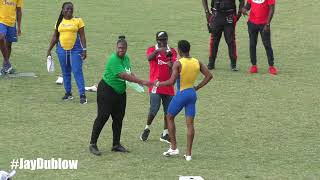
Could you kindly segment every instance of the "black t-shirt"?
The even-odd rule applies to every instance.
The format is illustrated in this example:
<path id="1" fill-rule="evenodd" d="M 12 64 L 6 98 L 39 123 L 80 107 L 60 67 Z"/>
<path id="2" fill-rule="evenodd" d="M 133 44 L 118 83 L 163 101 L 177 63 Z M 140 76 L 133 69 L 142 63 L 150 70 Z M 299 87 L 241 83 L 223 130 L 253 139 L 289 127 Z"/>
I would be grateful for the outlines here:
<path id="1" fill-rule="evenodd" d="M 212 0 L 211 3 L 211 7 L 216 9 L 217 11 L 221 11 L 236 10 L 236 4 L 235 0 Z M 241 1 L 243 0 L 238 0 Z"/>

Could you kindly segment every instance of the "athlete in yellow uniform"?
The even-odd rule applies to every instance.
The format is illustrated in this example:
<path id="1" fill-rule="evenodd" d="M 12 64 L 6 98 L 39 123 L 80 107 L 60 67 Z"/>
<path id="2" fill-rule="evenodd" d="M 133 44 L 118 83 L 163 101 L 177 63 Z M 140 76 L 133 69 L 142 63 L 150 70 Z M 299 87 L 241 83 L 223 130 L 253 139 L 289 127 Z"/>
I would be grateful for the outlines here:
<path id="1" fill-rule="evenodd" d="M 187 148 L 185 158 L 187 161 L 191 161 L 191 154 L 192 146 L 194 135 L 194 119 L 196 111 L 195 110 L 195 105 L 197 98 L 196 91 L 207 84 L 211 80 L 213 76 L 212 75 L 205 65 L 196 59 L 191 57 L 189 53 L 190 49 L 190 44 L 187 40 L 182 40 L 178 42 L 178 51 L 181 58 L 180 60 L 174 63 L 173 67 L 172 74 L 169 80 L 161 82 L 156 82 L 156 86 L 164 86 L 173 85 L 176 81 L 178 90 L 176 94 L 173 98 L 169 105 L 167 114 L 168 128 L 171 146 L 168 151 L 167 151 L 162 154 L 166 156 L 178 155 L 179 151 L 177 147 L 175 134 L 176 130 L 174 120 L 175 116 L 185 107 L 186 124 L 188 129 L 187 138 Z M 194 84 L 200 71 L 205 77 L 196 87 Z"/>
<path id="2" fill-rule="evenodd" d="M 17 35 L 21 35 L 21 26 L 22 12 L 23 0 L 0 0 L 0 48 L 3 55 L 3 63 L 2 68 L 3 66 L 2 72 L 5 73 L 11 73 L 13 68 L 12 67 L 9 59 L 10 59 L 11 52 L 12 42 L 17 42 Z M 17 25 L 18 33 L 16 29 L 16 24 L 17 22 Z"/>
<path id="3" fill-rule="evenodd" d="M 83 62 L 87 55 L 86 52 L 86 41 L 84 29 L 84 23 L 82 19 L 73 17 L 73 5 L 70 1 L 63 4 L 61 12 L 55 27 L 55 30 L 46 56 L 51 56 L 51 51 L 54 46 L 57 45 L 56 52 L 58 56 L 63 76 L 64 86 L 66 92 L 62 99 L 66 101 L 73 99 L 71 88 L 71 71 L 72 71 L 77 85 L 81 104 L 86 104 L 87 100 L 85 94 L 85 85 L 82 68 Z"/>

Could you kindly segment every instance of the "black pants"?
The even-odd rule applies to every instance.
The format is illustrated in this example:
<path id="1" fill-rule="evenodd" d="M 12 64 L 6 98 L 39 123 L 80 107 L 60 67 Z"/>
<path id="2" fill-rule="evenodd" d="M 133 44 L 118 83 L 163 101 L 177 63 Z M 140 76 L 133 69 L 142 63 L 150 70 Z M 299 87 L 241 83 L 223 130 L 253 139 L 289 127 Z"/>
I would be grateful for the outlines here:
<path id="1" fill-rule="evenodd" d="M 267 55 L 269 67 L 274 65 L 274 59 L 273 50 L 271 44 L 271 31 L 265 32 L 267 31 L 263 31 L 264 25 L 257 25 L 252 23 L 248 21 L 248 29 L 250 44 L 250 57 L 252 65 L 256 65 L 257 61 L 256 53 L 256 49 L 258 34 L 260 33 L 263 44 Z"/>
<path id="2" fill-rule="evenodd" d="M 235 66 L 236 64 L 237 57 L 237 53 L 235 37 L 235 32 L 236 18 L 235 14 L 226 14 L 217 12 L 216 15 L 213 20 L 213 30 L 211 31 L 210 44 L 210 49 L 209 62 L 213 63 L 214 64 L 216 59 L 219 45 L 222 34 L 223 31 L 224 33 L 225 40 L 228 46 L 228 50 L 231 63 L 231 65 Z"/>
<path id="3" fill-rule="evenodd" d="M 113 136 L 113 146 L 120 144 L 120 141 L 122 126 L 123 119 L 125 114 L 126 102 L 126 93 L 121 94 L 117 94 L 113 89 L 112 87 L 111 87 L 102 80 L 101 80 L 98 86 L 97 93 L 97 98 L 98 114 L 94 122 L 92 132 L 90 144 L 96 144 L 101 131 L 105 124 L 108 120 L 110 115 L 112 116 L 112 120 L 113 120 L 112 124 Z"/>

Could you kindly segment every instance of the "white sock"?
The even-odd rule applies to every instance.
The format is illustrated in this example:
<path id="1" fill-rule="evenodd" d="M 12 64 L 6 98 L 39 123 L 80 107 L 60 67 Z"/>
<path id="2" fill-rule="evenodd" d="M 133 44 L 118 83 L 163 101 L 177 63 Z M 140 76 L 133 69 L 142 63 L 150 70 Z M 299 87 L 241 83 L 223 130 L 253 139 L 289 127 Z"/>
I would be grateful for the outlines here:
<path id="1" fill-rule="evenodd" d="M 146 125 L 145 128 L 146 129 L 150 129 L 150 125 Z"/>
<path id="2" fill-rule="evenodd" d="M 168 129 L 164 129 L 162 134 L 164 137 L 167 133 L 168 135 Z"/>

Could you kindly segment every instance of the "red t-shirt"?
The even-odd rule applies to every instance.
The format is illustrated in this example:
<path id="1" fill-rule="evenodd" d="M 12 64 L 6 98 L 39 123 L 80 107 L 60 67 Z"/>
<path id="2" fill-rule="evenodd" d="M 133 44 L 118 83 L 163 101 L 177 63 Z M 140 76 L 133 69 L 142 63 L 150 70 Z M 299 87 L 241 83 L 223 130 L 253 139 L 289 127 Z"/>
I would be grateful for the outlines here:
<path id="1" fill-rule="evenodd" d="M 168 63 L 170 60 L 167 56 L 166 58 L 166 53 L 161 51 L 155 57 L 155 58 L 149 61 L 150 69 L 150 81 L 152 82 L 156 80 L 163 81 L 165 81 L 169 79 L 171 75 L 170 70 Z M 158 87 L 156 93 L 159 94 L 174 95 L 174 86 L 161 86 L 163 87 Z M 157 44 L 156 46 L 148 47 L 146 54 L 148 56 L 153 53 L 156 49 Z M 173 55 L 172 58 L 173 63 L 177 58 L 177 53 L 174 48 L 169 48 Z M 149 87 L 149 93 L 151 93 L 153 87 Z"/>
<path id="2" fill-rule="evenodd" d="M 276 0 L 247 0 L 247 3 L 251 5 L 251 8 L 249 16 L 249 21 L 254 24 L 267 24 L 269 11 L 269 5 L 274 5 Z"/>

